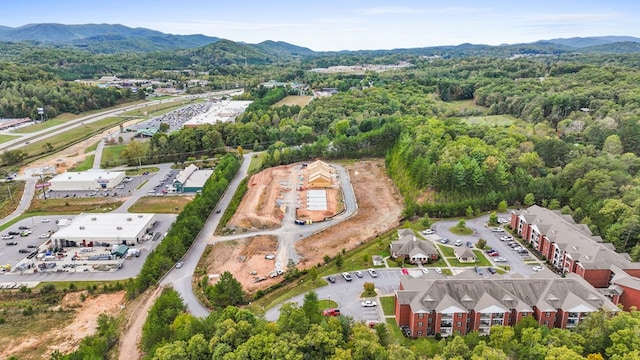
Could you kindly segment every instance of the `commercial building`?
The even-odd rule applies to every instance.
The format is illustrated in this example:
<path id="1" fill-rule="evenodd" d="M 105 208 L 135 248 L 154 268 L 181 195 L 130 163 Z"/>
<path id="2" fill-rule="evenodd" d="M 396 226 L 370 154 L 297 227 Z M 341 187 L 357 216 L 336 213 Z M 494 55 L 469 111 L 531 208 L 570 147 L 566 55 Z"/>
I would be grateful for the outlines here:
<path id="1" fill-rule="evenodd" d="M 510 225 L 516 234 L 522 237 L 523 241 L 532 247 L 535 252 L 545 259 L 559 273 L 574 273 L 583 278 L 592 285 L 611 298 L 614 303 L 621 303 L 626 310 L 633 306 L 640 307 L 640 263 L 631 261 L 630 255 L 623 253 L 616 253 L 613 244 L 603 242 L 601 237 L 593 235 L 586 224 L 576 224 L 570 216 L 534 205 L 526 209 L 511 213 Z"/>
<path id="2" fill-rule="evenodd" d="M 438 260 L 439 256 L 438 252 L 430 241 L 425 241 L 418 239 L 412 229 L 398 229 L 398 240 L 391 242 L 390 247 L 390 253 L 393 258 L 403 258 L 414 264 L 423 263 L 427 263 Z"/>
<path id="3" fill-rule="evenodd" d="M 214 101 L 207 112 L 195 116 L 183 123 L 183 127 L 197 127 L 202 125 L 218 123 L 219 122 L 233 122 L 237 116 L 243 113 L 252 102 L 253 101 L 239 101 L 222 100 L 218 101 Z"/>
<path id="4" fill-rule="evenodd" d="M 579 276 L 570 273 L 566 278 L 559 278 L 550 274 L 537 273 L 533 278 L 486 278 L 471 271 L 467 271 L 451 278 L 444 278 L 442 274 L 428 273 L 419 278 L 413 278 L 407 275 L 401 275 L 399 289 L 395 294 L 395 316 L 398 326 L 409 326 L 412 336 L 423 337 L 439 334 L 446 336 L 457 334 L 463 335 L 476 330 L 482 335 L 489 335 L 491 326 L 498 325 L 513 326 L 526 316 L 532 316 L 540 325 L 555 328 L 571 329 L 581 322 L 589 313 L 601 310 L 613 314 L 619 311 L 618 307 Z"/>
<path id="5" fill-rule="evenodd" d="M 197 166 L 192 164 L 186 168 L 180 171 L 173 183 L 173 186 L 176 190 L 176 192 L 194 192 L 201 191 L 209 177 L 213 174 L 214 170 L 208 169 L 199 170 Z"/>
<path id="6" fill-rule="evenodd" d="M 134 245 L 148 238 L 155 224 L 154 214 L 137 214 L 117 213 L 95 214 L 84 213 L 76 216 L 64 226 L 50 236 L 54 246 L 61 246 L 65 247 L 74 246 L 92 247 L 95 246 L 111 246 L 117 244 L 123 244 Z"/>
<path id="7" fill-rule="evenodd" d="M 82 172 L 67 172 L 57 175 L 49 181 L 51 190 L 58 191 L 80 191 L 85 190 L 108 189 L 114 188 L 124 180 L 125 176 L 125 172 L 113 171 L 107 171 L 96 169 L 93 169 Z"/>

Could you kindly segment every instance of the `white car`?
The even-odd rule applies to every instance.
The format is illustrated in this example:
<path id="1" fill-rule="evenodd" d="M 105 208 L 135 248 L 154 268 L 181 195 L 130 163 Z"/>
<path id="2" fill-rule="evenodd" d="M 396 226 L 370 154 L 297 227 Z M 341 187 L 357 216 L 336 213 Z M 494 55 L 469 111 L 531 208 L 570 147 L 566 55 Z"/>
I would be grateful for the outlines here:
<path id="1" fill-rule="evenodd" d="M 421 268 L 422 272 L 425 274 L 429 273 L 429 269 L 427 268 L 423 268 L 425 267 Z"/>
<path id="2" fill-rule="evenodd" d="M 361 304 L 362 307 L 373 307 L 377 306 L 377 303 L 375 301 L 367 300 L 366 301 L 362 301 Z"/>
<path id="3" fill-rule="evenodd" d="M 462 246 L 463 242 L 461 239 L 459 239 L 455 241 L 454 245 L 457 246 Z"/>
<path id="4" fill-rule="evenodd" d="M 346 272 L 342 273 L 343 278 L 347 281 L 352 281 L 353 278 L 352 277 L 349 272 Z"/>
<path id="5" fill-rule="evenodd" d="M 533 266 L 532 269 L 534 272 L 538 272 L 543 270 L 543 267 L 541 266 Z"/>
<path id="6" fill-rule="evenodd" d="M 499 238 L 501 239 L 499 240 L 504 241 L 510 241 L 514 240 L 512 236 L 503 236 Z"/>
<path id="7" fill-rule="evenodd" d="M 42 239 L 46 239 L 49 238 L 49 234 L 45 233 L 43 233 L 39 235 L 38 238 Z"/>
<path id="8" fill-rule="evenodd" d="M 371 277 L 376 278 L 378 276 L 377 272 L 373 269 L 368 269 L 368 272 Z"/>
<path id="9" fill-rule="evenodd" d="M 363 277 L 363 273 L 360 271 L 356 271 L 355 274 L 358 278 L 362 278 Z"/>
<path id="10" fill-rule="evenodd" d="M 175 268 L 179 269 L 179 268 L 183 267 L 184 263 L 182 262 L 178 262 L 177 264 L 176 262 Z"/>
<path id="11" fill-rule="evenodd" d="M 5 240 L 13 239 L 15 237 L 12 235 L 4 234 L 3 236 L 2 234 L 2 239 Z"/>
<path id="12" fill-rule="evenodd" d="M 506 258 L 502 257 L 498 257 L 494 258 L 494 261 L 497 262 L 505 262 L 507 261 Z"/>
<path id="13" fill-rule="evenodd" d="M 441 274 L 442 272 L 441 268 L 437 267 L 435 267 L 434 270 L 435 272 Z"/>
<path id="14" fill-rule="evenodd" d="M 422 231 L 422 234 L 425 235 L 435 234 L 435 231 L 431 229 L 427 229 Z"/>
<path id="15" fill-rule="evenodd" d="M 50 220 L 46 218 L 42 218 L 44 219 L 41 219 L 41 223 L 49 223 L 50 221 Z"/>
<path id="16" fill-rule="evenodd" d="M 499 227 L 496 227 L 492 228 L 492 231 L 495 232 L 504 232 L 504 229 L 503 229 Z"/>

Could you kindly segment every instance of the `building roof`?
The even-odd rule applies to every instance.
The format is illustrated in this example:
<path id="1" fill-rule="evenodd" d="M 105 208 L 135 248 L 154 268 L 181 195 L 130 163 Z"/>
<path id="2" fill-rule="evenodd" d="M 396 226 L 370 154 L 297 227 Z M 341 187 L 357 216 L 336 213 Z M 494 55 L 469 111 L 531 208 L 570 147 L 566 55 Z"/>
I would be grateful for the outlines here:
<path id="1" fill-rule="evenodd" d="M 69 225 L 61 228 L 50 237 L 55 240 L 62 239 L 75 241 L 88 240 L 98 237 L 102 238 L 109 237 L 115 239 L 119 238 L 124 239 L 129 239 L 134 238 L 150 224 L 155 215 L 151 214 L 106 213 L 102 214 L 95 214 L 83 213 L 76 216 Z"/>
<path id="2" fill-rule="evenodd" d="M 204 113 L 194 116 L 183 124 L 184 127 L 191 127 L 220 122 L 228 122 L 234 120 L 236 116 L 244 112 L 248 106 L 253 102 L 251 101 L 237 101 L 223 100 L 219 102 L 213 102 L 209 110 Z"/>
<path id="3" fill-rule="evenodd" d="M 398 301 L 402 304 L 409 304 L 413 312 L 422 312 L 435 311 L 444 313 L 473 311 L 480 312 L 506 312 L 512 309 L 517 309 L 522 312 L 532 312 L 534 307 L 541 311 L 554 311 L 558 309 L 575 312 L 589 312 L 602 308 L 607 311 L 613 312 L 620 311 L 610 300 L 590 285 L 585 280 L 574 274 L 568 274 L 566 278 L 559 278 L 552 275 L 544 279 L 536 280 L 524 278 L 517 279 L 509 278 L 480 278 L 468 279 L 455 276 L 447 279 L 413 278 L 407 275 L 401 275 L 401 283 L 403 290 L 397 290 Z"/>
<path id="4" fill-rule="evenodd" d="M 423 254 L 426 256 L 435 255 L 439 255 L 438 251 L 435 248 L 430 242 L 421 240 L 416 237 L 414 231 L 411 229 L 398 229 L 398 240 L 392 242 L 390 246 L 392 254 L 395 256 L 406 256 L 415 257 L 418 255 Z"/>
<path id="5" fill-rule="evenodd" d="M 614 274 L 615 274 L 609 282 L 614 285 L 621 286 L 637 290 L 640 290 L 640 278 L 631 275 L 626 272 L 622 269 L 612 264 L 611 269 Z"/>
<path id="6" fill-rule="evenodd" d="M 557 211 L 554 211 L 535 205 L 521 211 L 518 216 L 523 219 L 540 234 L 546 237 L 573 260 L 578 262 L 580 266 L 586 269 L 607 269 L 613 264 L 625 268 L 639 268 L 640 264 L 631 262 L 628 254 L 622 254 L 616 253 L 612 244 L 604 243 L 601 237 L 593 235 L 586 224 L 576 224 L 569 215 L 564 215 Z"/>
<path id="7" fill-rule="evenodd" d="M 209 179 L 215 170 L 207 169 L 205 170 L 197 170 L 193 172 L 183 185 L 183 187 L 188 188 L 202 188 L 208 179 Z"/>
<path id="8" fill-rule="evenodd" d="M 56 176 L 49 181 L 52 182 L 82 181 L 112 180 L 117 178 L 125 172 L 117 171 L 106 171 L 98 169 L 91 169 L 86 171 L 80 172 L 65 172 Z"/>
<path id="9" fill-rule="evenodd" d="M 459 259 L 467 259 L 474 258 L 475 260 L 476 256 L 475 254 L 471 249 L 464 247 L 456 247 L 455 246 L 454 251 L 455 256 Z"/>
<path id="10" fill-rule="evenodd" d="M 192 174 L 198 169 L 197 165 L 191 164 L 189 166 L 179 172 L 174 181 L 178 182 L 184 186 L 184 185 Z"/>

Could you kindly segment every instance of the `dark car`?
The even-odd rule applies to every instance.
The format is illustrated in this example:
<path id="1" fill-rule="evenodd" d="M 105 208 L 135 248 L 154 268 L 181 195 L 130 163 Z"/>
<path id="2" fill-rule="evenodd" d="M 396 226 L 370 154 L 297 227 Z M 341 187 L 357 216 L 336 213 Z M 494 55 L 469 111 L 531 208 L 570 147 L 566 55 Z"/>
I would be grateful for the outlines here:
<path id="1" fill-rule="evenodd" d="M 486 269 L 488 270 L 487 271 L 492 274 L 495 274 L 496 272 L 496 270 L 494 268 L 490 267 Z"/>
<path id="2" fill-rule="evenodd" d="M 27 230 L 31 228 L 28 226 L 19 226 L 19 230 Z"/>
<path id="3" fill-rule="evenodd" d="M 327 281 L 331 282 L 329 283 L 334 283 L 336 282 L 336 278 L 332 276 L 328 276 L 327 279 Z"/>
<path id="4" fill-rule="evenodd" d="M 474 247 L 473 246 L 473 243 L 469 241 L 467 241 L 466 246 L 470 248 Z"/>
<path id="5" fill-rule="evenodd" d="M 8 242 L 5 244 L 11 246 L 13 245 L 17 245 L 18 243 L 14 241 L 10 241 L 12 242 Z"/>
<path id="6" fill-rule="evenodd" d="M 8 234 L 11 235 L 20 235 L 20 232 L 16 231 L 9 231 Z"/>
<path id="7" fill-rule="evenodd" d="M 28 249 L 19 249 L 18 252 L 21 253 L 29 253 L 32 252 Z"/>

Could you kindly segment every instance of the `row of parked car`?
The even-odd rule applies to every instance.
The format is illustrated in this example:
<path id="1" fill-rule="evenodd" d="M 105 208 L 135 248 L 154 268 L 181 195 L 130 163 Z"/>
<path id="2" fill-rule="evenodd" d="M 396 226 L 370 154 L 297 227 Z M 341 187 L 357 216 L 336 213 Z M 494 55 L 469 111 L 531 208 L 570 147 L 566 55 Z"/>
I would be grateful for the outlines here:
<path id="1" fill-rule="evenodd" d="M 344 280 L 349 282 L 353 280 L 353 279 L 352 275 L 348 272 L 344 272 L 341 274 L 344 279 Z M 367 272 L 372 278 L 376 278 L 378 275 L 374 268 L 373 270 L 372 268 L 367 270 Z M 337 279 L 333 276 L 327 276 L 327 281 L 331 283 L 335 283 Z M 360 271 L 356 271 L 355 274 L 358 278 L 363 278 L 364 274 Z"/>

